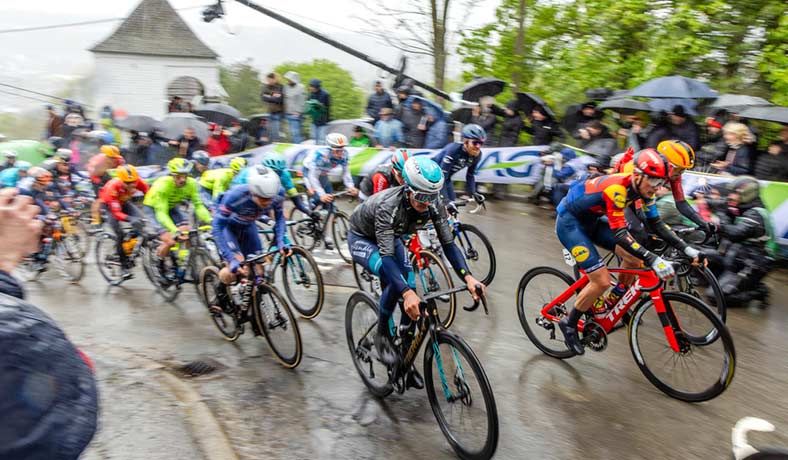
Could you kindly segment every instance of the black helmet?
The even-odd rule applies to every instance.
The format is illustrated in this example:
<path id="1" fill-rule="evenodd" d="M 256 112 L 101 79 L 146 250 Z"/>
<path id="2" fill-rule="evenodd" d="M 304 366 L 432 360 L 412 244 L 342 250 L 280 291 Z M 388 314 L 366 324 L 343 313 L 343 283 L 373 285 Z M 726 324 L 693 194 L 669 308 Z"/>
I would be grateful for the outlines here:
<path id="1" fill-rule="evenodd" d="M 730 183 L 730 191 L 739 194 L 739 204 L 745 206 L 750 204 L 754 201 L 759 198 L 759 193 L 760 185 L 758 180 L 750 176 L 740 176 Z"/>

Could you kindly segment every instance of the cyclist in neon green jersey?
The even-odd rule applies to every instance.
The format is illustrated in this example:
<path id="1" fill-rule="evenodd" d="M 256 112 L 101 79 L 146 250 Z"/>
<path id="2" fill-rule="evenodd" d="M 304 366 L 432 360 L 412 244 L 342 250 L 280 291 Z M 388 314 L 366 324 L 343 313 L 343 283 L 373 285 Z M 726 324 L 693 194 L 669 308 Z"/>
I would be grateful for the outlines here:
<path id="1" fill-rule="evenodd" d="M 228 168 L 222 168 L 205 171 L 199 180 L 199 194 L 205 205 L 213 208 L 213 204 L 218 202 L 222 194 L 230 188 L 233 180 L 240 171 L 246 167 L 246 160 L 240 157 L 236 157 L 230 161 Z"/>

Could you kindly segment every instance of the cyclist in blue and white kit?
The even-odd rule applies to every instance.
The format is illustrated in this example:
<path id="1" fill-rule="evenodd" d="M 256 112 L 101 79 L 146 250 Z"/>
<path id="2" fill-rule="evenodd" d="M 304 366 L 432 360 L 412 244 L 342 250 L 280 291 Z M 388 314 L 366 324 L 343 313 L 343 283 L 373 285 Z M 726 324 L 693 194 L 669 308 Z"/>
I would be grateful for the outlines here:
<path id="1" fill-rule="evenodd" d="M 456 196 L 451 178 L 457 172 L 467 167 L 466 176 L 466 191 L 468 196 L 476 198 L 476 170 L 481 160 L 481 148 L 486 139 L 486 132 L 482 127 L 476 124 L 468 124 L 462 128 L 462 142 L 449 144 L 442 149 L 433 160 L 441 166 L 445 180 L 441 194 L 446 201 L 456 201 Z"/>
<path id="2" fill-rule="evenodd" d="M 273 152 L 266 153 L 261 162 L 262 165 L 272 170 L 278 175 L 286 196 L 290 198 L 296 208 L 305 214 L 315 218 L 319 217 L 319 214 L 311 210 L 307 204 L 302 200 L 300 195 L 297 190 L 289 170 L 287 168 L 286 161 L 283 155 Z M 244 184 L 247 182 L 247 178 L 249 174 L 256 166 L 250 166 L 241 171 L 233 181 L 233 185 Z"/>

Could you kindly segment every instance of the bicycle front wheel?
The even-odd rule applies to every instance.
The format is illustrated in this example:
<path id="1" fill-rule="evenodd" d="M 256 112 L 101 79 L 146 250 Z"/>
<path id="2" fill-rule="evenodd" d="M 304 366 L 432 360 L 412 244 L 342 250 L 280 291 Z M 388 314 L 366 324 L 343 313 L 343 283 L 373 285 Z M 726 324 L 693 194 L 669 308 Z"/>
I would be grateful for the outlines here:
<path id="1" fill-rule="evenodd" d="M 517 304 L 518 316 L 522 327 L 528 337 L 535 346 L 544 353 L 555 358 L 562 359 L 574 356 L 574 352 L 567 347 L 561 334 L 557 329 L 557 324 L 548 320 L 541 313 L 544 307 L 566 291 L 575 282 L 570 276 L 563 272 L 551 267 L 537 267 L 528 271 L 520 281 L 517 291 Z M 574 295 L 565 302 L 554 307 L 552 314 L 560 318 L 566 315 L 573 306 L 576 295 Z"/>
<path id="2" fill-rule="evenodd" d="M 498 441 L 499 426 L 496 405 L 491 386 L 479 360 L 468 345 L 459 337 L 449 331 L 444 330 L 436 332 L 435 341 L 430 340 L 425 348 L 424 359 L 425 386 L 433 412 L 441 429 L 452 448 L 460 458 L 478 460 L 491 458 L 495 452 Z"/>
<path id="3" fill-rule="evenodd" d="M 294 315 L 281 294 L 272 286 L 262 283 L 254 289 L 253 304 L 255 321 L 258 328 L 265 338 L 278 361 L 285 367 L 291 369 L 297 367 L 302 358 L 302 343 L 299 329 Z"/>
<path id="4" fill-rule="evenodd" d="M 716 311 L 723 322 L 726 322 L 726 306 L 725 299 L 718 281 L 715 275 L 706 267 L 694 267 L 688 264 L 676 270 L 677 275 L 667 284 L 667 289 L 674 291 L 683 292 L 699 299 Z"/>
<path id="5" fill-rule="evenodd" d="M 454 287 L 452 278 L 445 266 L 438 257 L 430 250 L 422 249 L 418 255 L 412 255 L 411 262 L 415 277 L 416 291 L 421 298 L 430 293 L 444 291 L 448 290 Z M 452 324 L 456 315 L 456 294 L 446 294 L 435 299 L 439 319 L 444 328 L 449 328 Z"/>
<path id="6" fill-rule="evenodd" d="M 314 249 L 319 239 L 317 229 L 318 224 L 312 221 L 303 221 L 289 226 L 291 236 L 294 243 L 310 251 Z M 288 220 L 296 222 L 301 221 L 309 217 L 297 208 L 293 207 L 291 210 Z"/>
<path id="7" fill-rule="evenodd" d="M 220 297 L 230 298 L 227 286 L 221 283 L 219 276 L 219 269 L 214 266 L 208 266 L 203 269 L 200 275 L 200 282 L 198 286 L 202 290 L 200 295 L 209 313 L 214 324 L 226 340 L 231 341 L 236 341 L 243 331 L 235 317 L 235 306 L 222 308 Z"/>
<path id="8" fill-rule="evenodd" d="M 372 394 L 378 397 L 388 396 L 393 391 L 393 387 L 390 383 L 386 366 L 380 361 L 374 343 L 374 338 L 377 333 L 379 316 L 377 302 L 368 292 L 358 291 L 350 296 L 346 305 L 345 322 L 346 337 L 352 360 L 363 382 Z"/>
<path id="9" fill-rule="evenodd" d="M 102 233 L 96 236 L 95 252 L 96 264 L 100 274 L 110 284 L 115 285 L 121 282 L 122 278 L 122 268 L 119 257 L 117 253 L 116 242 L 116 238 L 113 234 L 107 233 Z"/>
<path id="10" fill-rule="evenodd" d="M 293 246 L 291 255 L 282 267 L 284 288 L 288 299 L 301 316 L 306 319 L 315 318 L 321 311 L 324 300 L 324 288 L 322 275 L 316 262 L 309 252 L 298 246 Z"/>
<path id="11" fill-rule="evenodd" d="M 663 327 L 663 320 L 656 311 L 656 307 L 650 298 L 643 299 L 636 308 L 629 325 L 629 343 L 634 358 L 639 368 L 651 383 L 670 397 L 687 402 L 701 402 L 715 398 L 727 389 L 733 378 L 735 370 L 735 351 L 732 338 L 727 328 L 713 310 L 696 298 L 683 293 L 673 292 L 663 292 L 662 296 L 667 312 L 666 319 L 668 324 Z M 668 344 L 665 331 L 668 327 L 673 330 L 680 349 L 677 353 Z M 705 333 L 713 333 L 718 340 L 696 339 Z"/>
<path id="12" fill-rule="evenodd" d="M 350 225 L 348 216 L 343 211 L 337 211 L 332 220 L 332 235 L 334 244 L 337 250 L 344 261 L 348 263 L 352 263 L 352 257 L 350 251 L 348 240 L 348 236 Z"/>
<path id="13" fill-rule="evenodd" d="M 202 290 L 200 286 L 200 275 L 204 268 L 211 266 L 215 266 L 216 264 L 208 251 L 202 248 L 195 248 L 191 250 L 189 262 L 190 281 L 194 284 L 198 296 L 202 296 Z"/>
<path id="14" fill-rule="evenodd" d="M 85 262 L 81 254 L 80 248 L 71 241 L 67 239 L 62 239 L 56 242 L 54 254 L 55 252 L 54 262 L 62 276 L 68 281 L 72 283 L 76 283 L 80 281 L 84 275 L 85 267 Z"/>
<path id="15" fill-rule="evenodd" d="M 494 251 L 491 243 L 485 234 L 475 226 L 466 224 L 460 224 L 458 228 L 459 235 L 455 235 L 455 242 L 463 254 L 471 272 L 478 276 L 484 276 L 479 280 L 488 287 L 491 284 L 496 273 L 496 260 Z"/>

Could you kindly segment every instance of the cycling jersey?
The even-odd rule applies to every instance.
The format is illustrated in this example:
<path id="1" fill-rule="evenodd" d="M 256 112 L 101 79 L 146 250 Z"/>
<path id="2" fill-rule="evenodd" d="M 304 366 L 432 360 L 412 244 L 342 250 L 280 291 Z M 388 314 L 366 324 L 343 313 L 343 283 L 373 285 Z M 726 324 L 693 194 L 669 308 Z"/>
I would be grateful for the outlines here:
<path id="1" fill-rule="evenodd" d="M 57 201 L 63 210 L 69 211 L 73 211 L 73 210 L 69 203 L 63 200 L 62 194 L 54 182 L 41 189 L 35 187 L 35 181 L 30 177 L 31 181 L 27 181 L 18 187 L 20 195 L 24 195 L 32 197 L 34 204 L 38 206 L 41 210 L 40 214 L 45 216 L 51 212 L 47 203 L 50 202 Z"/>
<path id="2" fill-rule="evenodd" d="M 114 218 L 121 221 L 127 221 L 128 215 L 124 210 L 123 204 L 130 200 L 133 195 L 138 191 L 144 194 L 148 192 L 149 186 L 141 179 L 137 179 L 136 184 L 136 189 L 129 191 L 122 180 L 116 178 L 109 181 L 100 191 L 99 198 L 102 203 L 106 204 Z"/>
<path id="3" fill-rule="evenodd" d="M 387 163 L 377 167 L 367 176 L 362 180 L 359 188 L 366 198 L 367 197 L 393 186 L 397 185 L 397 183 L 393 176 L 391 163 Z"/>
<path id="4" fill-rule="evenodd" d="M 217 200 L 221 194 L 229 189 L 235 176 L 235 174 L 233 170 L 229 168 L 220 168 L 218 169 L 208 170 L 203 173 L 199 181 L 199 185 L 210 191 L 212 196 L 213 200 Z"/>
<path id="5" fill-rule="evenodd" d="M 0 171 L 0 182 L 3 187 L 16 187 L 20 179 L 19 174 L 20 168 L 15 167 L 11 167 Z"/>
<path id="6" fill-rule="evenodd" d="M 194 211 L 200 221 L 207 223 L 211 222 L 211 215 L 199 197 L 197 182 L 193 178 L 189 177 L 183 187 L 176 187 L 173 176 L 164 176 L 157 179 L 146 193 L 143 204 L 151 208 L 155 211 L 156 220 L 168 231 L 174 234 L 178 229 L 170 215 L 170 211 L 178 206 L 184 201 L 190 201 L 194 207 Z"/>
<path id="7" fill-rule="evenodd" d="M 453 202 L 456 198 L 453 185 L 451 178 L 454 174 L 467 167 L 466 176 L 466 192 L 470 195 L 476 194 L 476 180 L 475 176 L 477 167 L 481 160 L 481 155 L 474 157 L 469 154 L 465 149 L 463 143 L 450 143 L 442 149 L 434 159 L 440 166 L 443 171 L 445 181 L 443 189 L 440 193 L 448 200 Z"/>
<path id="8" fill-rule="evenodd" d="M 345 151 L 345 158 L 341 160 L 334 159 L 330 148 L 322 148 L 316 150 L 307 156 L 303 164 L 304 181 L 307 188 L 315 190 L 317 198 L 327 193 L 320 178 L 327 177 L 330 171 L 337 167 L 342 167 L 342 180 L 346 188 L 354 188 L 354 183 L 348 166 L 347 153 Z"/>

